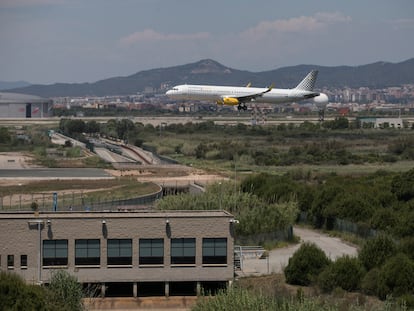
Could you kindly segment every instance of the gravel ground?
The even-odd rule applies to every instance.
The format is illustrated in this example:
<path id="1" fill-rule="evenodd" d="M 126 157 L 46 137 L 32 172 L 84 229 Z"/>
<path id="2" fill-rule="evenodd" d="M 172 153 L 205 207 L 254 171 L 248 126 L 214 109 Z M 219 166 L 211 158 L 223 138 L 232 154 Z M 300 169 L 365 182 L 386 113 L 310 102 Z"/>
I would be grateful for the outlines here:
<path id="1" fill-rule="evenodd" d="M 270 251 L 268 259 L 247 259 L 243 260 L 243 267 L 242 271 L 238 273 L 240 276 L 255 275 L 261 275 L 271 273 L 282 273 L 285 266 L 287 266 L 289 259 L 300 246 L 303 242 L 310 242 L 314 243 L 324 251 L 328 257 L 334 260 L 335 259 L 344 255 L 357 256 L 357 247 L 351 245 L 340 240 L 339 238 L 331 237 L 322 233 L 308 229 L 296 227 L 294 229 L 294 234 L 300 237 L 301 242 L 296 245 L 277 249 Z"/>

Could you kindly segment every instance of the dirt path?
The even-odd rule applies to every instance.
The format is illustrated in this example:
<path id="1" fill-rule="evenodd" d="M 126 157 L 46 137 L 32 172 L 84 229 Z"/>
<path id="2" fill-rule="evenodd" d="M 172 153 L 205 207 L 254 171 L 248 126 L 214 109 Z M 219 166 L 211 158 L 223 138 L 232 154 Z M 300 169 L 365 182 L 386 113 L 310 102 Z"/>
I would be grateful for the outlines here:
<path id="1" fill-rule="evenodd" d="M 260 275 L 270 273 L 282 273 L 284 268 L 287 266 L 289 259 L 295 252 L 299 248 L 302 243 L 307 242 L 315 243 L 319 247 L 325 252 L 327 256 L 333 260 L 344 255 L 356 256 L 358 251 L 356 246 L 351 245 L 335 237 L 331 237 L 325 234 L 312 230 L 298 227 L 294 227 L 294 234 L 300 237 L 301 242 L 296 245 L 270 251 L 268 260 L 266 259 L 245 259 L 243 262 L 243 270 L 241 274 L 242 276 L 251 275 Z"/>
<path id="2" fill-rule="evenodd" d="M 1 153 L 0 154 L 0 169 L 18 169 L 31 168 L 40 167 L 33 164 L 34 160 L 33 157 L 24 154 L 19 152 L 3 152 Z"/>

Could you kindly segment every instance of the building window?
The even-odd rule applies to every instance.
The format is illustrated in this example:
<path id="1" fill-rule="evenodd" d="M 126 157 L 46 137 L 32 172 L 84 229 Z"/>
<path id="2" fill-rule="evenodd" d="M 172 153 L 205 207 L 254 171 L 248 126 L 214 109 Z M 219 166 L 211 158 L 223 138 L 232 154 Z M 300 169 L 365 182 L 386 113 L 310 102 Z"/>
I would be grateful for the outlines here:
<path id="1" fill-rule="evenodd" d="M 202 257 L 203 255 L 203 264 L 227 264 L 227 238 L 203 238 Z"/>
<path id="2" fill-rule="evenodd" d="M 20 264 L 21 268 L 27 268 L 27 255 L 21 255 L 20 258 Z"/>
<path id="3" fill-rule="evenodd" d="M 68 240 L 43 240 L 43 266 L 63 266 L 68 264 Z"/>
<path id="4" fill-rule="evenodd" d="M 107 248 L 107 265 L 132 265 L 132 239 L 109 239 Z"/>
<path id="5" fill-rule="evenodd" d="M 14 255 L 7 255 L 7 264 L 8 268 L 12 269 L 13 267 L 14 269 Z"/>
<path id="6" fill-rule="evenodd" d="M 75 265 L 100 265 L 100 239 L 80 239 L 75 241 Z"/>
<path id="7" fill-rule="evenodd" d="M 164 239 L 139 239 L 139 265 L 152 264 L 164 264 Z"/>
<path id="8" fill-rule="evenodd" d="M 196 251 L 195 244 L 195 238 L 179 238 L 175 239 L 171 239 L 171 264 L 195 264 L 195 255 Z"/>

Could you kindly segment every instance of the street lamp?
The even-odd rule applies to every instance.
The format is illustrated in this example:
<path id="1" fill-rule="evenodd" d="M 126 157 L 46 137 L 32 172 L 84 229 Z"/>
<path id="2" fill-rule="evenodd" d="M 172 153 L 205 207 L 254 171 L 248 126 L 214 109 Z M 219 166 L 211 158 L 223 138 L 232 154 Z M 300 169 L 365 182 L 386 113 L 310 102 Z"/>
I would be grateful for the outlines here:
<path id="1" fill-rule="evenodd" d="M 41 262 L 42 258 L 42 240 L 41 233 L 42 227 L 44 224 L 44 220 L 38 219 L 34 220 L 29 220 L 29 227 L 32 226 L 37 226 L 37 229 L 39 233 L 39 239 L 38 243 L 39 247 L 38 252 L 38 284 L 40 284 L 42 283 L 41 278 L 41 270 L 42 266 Z M 48 220 L 48 224 L 50 224 L 50 220 Z"/>

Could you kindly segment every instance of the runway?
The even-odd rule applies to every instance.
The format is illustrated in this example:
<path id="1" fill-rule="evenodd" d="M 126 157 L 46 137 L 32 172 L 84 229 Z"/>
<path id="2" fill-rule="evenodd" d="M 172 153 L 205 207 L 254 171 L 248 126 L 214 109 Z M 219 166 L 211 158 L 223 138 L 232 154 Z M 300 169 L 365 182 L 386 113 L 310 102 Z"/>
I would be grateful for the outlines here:
<path id="1" fill-rule="evenodd" d="M 0 169 L 0 179 L 32 179 L 36 180 L 43 179 L 109 179 L 114 177 L 103 169 L 89 168 L 27 168 L 23 169 Z"/>

